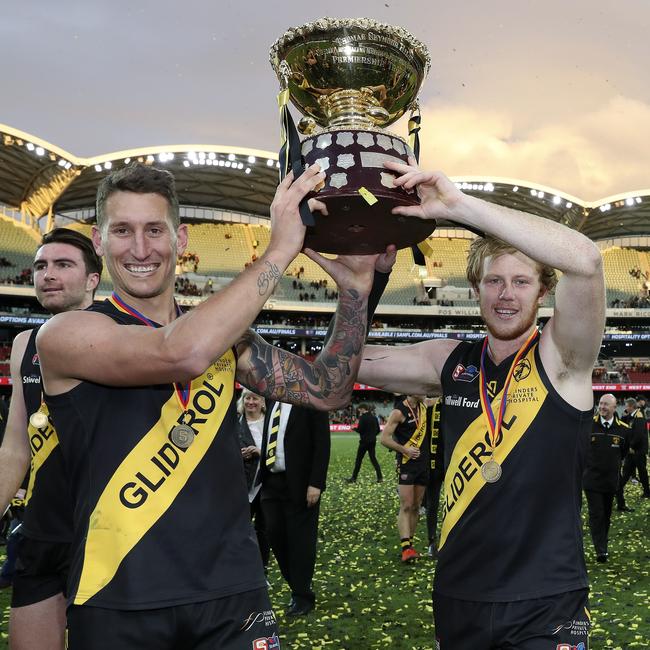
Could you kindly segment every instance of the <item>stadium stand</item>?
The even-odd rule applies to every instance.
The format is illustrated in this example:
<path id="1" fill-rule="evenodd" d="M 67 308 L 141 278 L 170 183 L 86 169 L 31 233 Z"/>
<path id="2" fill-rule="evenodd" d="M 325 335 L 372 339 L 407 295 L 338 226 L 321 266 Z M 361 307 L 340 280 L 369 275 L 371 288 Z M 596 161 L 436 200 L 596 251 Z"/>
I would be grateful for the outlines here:
<path id="1" fill-rule="evenodd" d="M 432 250 L 431 256 L 426 259 L 429 276 L 440 278 L 445 284 L 460 287 L 469 287 L 465 272 L 467 254 L 471 241 L 467 239 L 457 239 L 445 237 L 429 237 L 427 241 Z"/>
<path id="2" fill-rule="evenodd" d="M 189 236 L 188 250 L 199 256 L 199 263 L 198 272 L 204 275 L 235 277 L 244 267 L 245 263 L 250 261 L 253 253 L 252 248 L 245 233 L 246 226 L 242 224 L 218 223 L 201 223 L 190 225 L 188 230 Z"/>
<path id="3" fill-rule="evenodd" d="M 627 248 L 612 247 L 602 251 L 605 274 L 608 304 L 611 305 L 614 300 L 627 301 L 639 294 L 639 281 L 630 275 L 630 270 L 637 267 L 644 262 L 643 258 L 647 256 L 640 255 L 639 251 Z"/>
<path id="4" fill-rule="evenodd" d="M 20 275 L 26 269 L 30 269 L 32 264 L 34 249 L 40 240 L 40 236 L 34 230 L 19 223 L 12 218 L 0 213 L 0 281 L 6 283 L 16 283 L 15 278 Z"/>

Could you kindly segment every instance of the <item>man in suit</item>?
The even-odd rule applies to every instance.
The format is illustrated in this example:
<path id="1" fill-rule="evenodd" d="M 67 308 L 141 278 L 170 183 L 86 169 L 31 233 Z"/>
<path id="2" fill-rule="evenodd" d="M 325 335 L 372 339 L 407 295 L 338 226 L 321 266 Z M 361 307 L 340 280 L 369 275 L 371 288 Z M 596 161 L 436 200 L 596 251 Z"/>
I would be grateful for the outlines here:
<path id="1" fill-rule="evenodd" d="M 628 451 L 624 458 L 623 463 L 622 475 L 617 494 L 617 510 L 625 512 L 633 509 L 626 507 L 624 492 L 626 484 L 636 471 L 643 490 L 643 497 L 650 498 L 650 488 L 647 469 L 648 437 L 645 418 L 642 410 L 638 407 L 637 400 L 633 398 L 626 398 L 625 403 L 625 413 L 621 419 L 630 426 Z"/>
<path id="2" fill-rule="evenodd" d="M 616 398 L 611 394 L 605 394 L 599 400 L 598 413 L 594 418 L 587 459 L 583 476 L 583 487 L 587 501 L 590 531 L 598 562 L 608 562 L 608 538 L 613 502 L 619 483 L 621 462 L 631 428 L 616 415 Z"/>
<path id="3" fill-rule="evenodd" d="M 325 487 L 330 454 L 329 414 L 269 400 L 265 417 L 261 459 L 261 471 L 262 483 L 261 500 L 269 541 L 283 577 L 291 588 L 292 597 L 286 616 L 303 616 L 315 608 L 315 596 L 311 585 L 315 566 L 320 499 Z"/>
<path id="4" fill-rule="evenodd" d="M 371 412 L 369 406 L 365 403 L 361 403 L 358 408 L 358 424 L 356 429 L 360 437 L 354 469 L 351 476 L 345 480 L 349 483 L 356 482 L 361 466 L 363 458 L 367 453 L 376 473 L 376 479 L 379 484 L 383 479 L 381 469 L 376 457 L 376 438 L 380 431 L 379 423 L 376 416 Z"/>

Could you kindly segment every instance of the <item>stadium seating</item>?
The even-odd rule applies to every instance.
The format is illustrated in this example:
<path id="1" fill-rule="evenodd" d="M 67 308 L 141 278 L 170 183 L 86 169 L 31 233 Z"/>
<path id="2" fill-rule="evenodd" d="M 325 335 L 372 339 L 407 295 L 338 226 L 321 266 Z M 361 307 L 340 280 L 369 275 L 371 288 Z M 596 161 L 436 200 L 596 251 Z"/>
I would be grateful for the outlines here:
<path id="1" fill-rule="evenodd" d="M 630 270 L 638 267 L 644 262 L 638 251 L 626 248 L 613 247 L 603 250 L 603 262 L 606 281 L 607 299 L 609 305 L 616 299 L 623 301 L 630 299 L 639 294 L 639 281 L 630 275 Z"/>
<path id="2" fill-rule="evenodd" d="M 427 270 L 430 277 L 440 278 L 444 284 L 459 287 L 470 287 L 465 274 L 467 255 L 471 240 L 465 239 L 456 239 L 444 237 L 429 237 L 427 241 L 432 250 L 431 256 L 427 258 Z"/>
<path id="3" fill-rule="evenodd" d="M 265 251 L 270 241 L 270 231 L 267 225 L 228 223 L 192 223 L 188 225 L 189 239 L 187 251 L 199 256 L 198 275 L 231 278 L 242 271 L 248 263 Z M 650 253 L 627 248 L 611 247 L 603 250 L 608 305 L 617 300 L 624 302 L 638 296 L 641 282 L 630 274 L 630 270 L 636 268 L 650 277 Z M 465 273 L 466 256 L 471 240 L 432 236 L 428 240 L 433 255 L 426 258 L 427 277 L 440 280 L 443 286 L 469 288 Z M 33 252 L 39 238 L 37 233 L 0 213 L 0 253 L 15 266 L 0 268 L 0 282 L 7 281 L 31 265 Z M 328 279 L 327 291 L 332 292 L 335 287 L 318 265 L 303 255 L 299 255 L 283 277 L 275 293 L 277 299 L 299 302 L 300 294 L 314 294 L 314 302 L 333 302 L 326 298 L 326 288 L 317 289 L 309 284 Z M 398 252 L 397 261 L 383 299 L 384 304 L 411 305 L 425 297 L 419 267 L 415 266 L 409 248 Z M 91 225 L 74 222 L 65 226 L 91 236 Z M 454 306 L 475 306 L 477 302 L 468 296 L 466 300 L 454 299 Z M 109 291 L 112 285 L 105 270 L 99 290 Z M 545 306 L 553 306 L 552 296 L 545 301 Z M 200 277 L 193 279 L 201 286 Z M 302 285 L 294 288 L 294 280 Z M 302 266 L 303 273 L 297 273 Z"/>
<path id="4" fill-rule="evenodd" d="M 424 292 L 421 281 L 419 277 L 418 268 L 414 263 L 412 254 L 410 249 L 403 249 L 398 251 L 396 263 L 394 267 L 388 284 L 384 293 L 383 301 L 388 304 L 401 305 L 413 305 L 415 300 L 421 300 L 424 296 Z"/>
<path id="5" fill-rule="evenodd" d="M 0 282 L 20 274 L 23 269 L 31 267 L 35 249 L 40 241 L 40 237 L 37 232 L 0 213 L 0 256 L 5 258 L 12 266 L 0 267 Z"/>
<path id="6" fill-rule="evenodd" d="M 246 234 L 247 225 L 224 223 L 201 223 L 189 225 L 189 239 L 187 250 L 198 255 L 200 259 L 198 270 L 199 274 L 208 275 L 234 277 L 243 270 L 245 264 L 251 261 L 253 252 L 251 244 Z"/>

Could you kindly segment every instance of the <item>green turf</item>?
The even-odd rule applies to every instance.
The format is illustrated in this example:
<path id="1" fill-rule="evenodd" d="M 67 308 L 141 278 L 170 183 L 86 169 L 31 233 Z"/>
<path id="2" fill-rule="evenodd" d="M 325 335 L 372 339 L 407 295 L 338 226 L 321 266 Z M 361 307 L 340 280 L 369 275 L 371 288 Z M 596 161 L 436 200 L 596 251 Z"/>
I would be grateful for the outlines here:
<path id="1" fill-rule="evenodd" d="M 414 565 L 402 566 L 399 560 L 395 518 L 397 506 L 392 456 L 382 449 L 377 452 L 386 477 L 384 484 L 375 484 L 371 464 L 365 460 L 358 484 L 348 485 L 342 480 L 351 473 L 357 440 L 352 436 L 334 435 L 328 485 L 322 504 L 318 559 L 314 584 L 318 597 L 317 609 L 305 618 L 293 621 L 284 618 L 283 609 L 291 596 L 274 565 L 270 571 L 271 597 L 279 619 L 283 648 L 293 650 L 331 649 L 362 650 L 372 649 L 421 650 L 434 648 L 430 592 L 434 561 L 423 558 Z M 613 513 L 609 564 L 596 564 L 588 532 L 586 536 L 587 562 L 592 585 L 591 606 L 593 624 L 591 648 L 621 650 L 650 647 L 650 551 L 648 518 L 650 514 L 650 500 L 641 500 L 639 486 L 633 484 L 627 488 L 633 513 Z M 8 592 L 0 592 L 0 606 L 3 610 L 0 650 L 6 649 Z M 426 540 L 422 521 L 417 547 L 423 552 Z"/>

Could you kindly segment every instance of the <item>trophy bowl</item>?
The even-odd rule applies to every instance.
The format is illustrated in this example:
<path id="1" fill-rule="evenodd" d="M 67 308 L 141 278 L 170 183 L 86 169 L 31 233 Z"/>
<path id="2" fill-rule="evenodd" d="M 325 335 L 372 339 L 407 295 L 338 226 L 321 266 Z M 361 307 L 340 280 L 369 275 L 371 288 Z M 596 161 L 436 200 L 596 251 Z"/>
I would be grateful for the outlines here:
<path id="1" fill-rule="evenodd" d="M 301 143 L 302 155 L 306 164 L 318 163 L 327 176 L 321 189 L 312 194 L 327 205 L 328 217 L 314 213 L 315 225 L 307 228 L 305 245 L 321 252 L 366 254 L 382 252 L 389 243 L 405 248 L 424 239 L 435 229 L 435 222 L 390 213 L 396 205 L 418 205 L 418 194 L 392 186 L 396 174 L 383 166 L 385 161 L 408 162 L 413 153 L 406 140 L 384 129 L 409 111 L 418 110 L 417 95 L 430 67 L 430 58 L 426 47 L 405 30 L 369 19 L 340 19 L 324 18 L 289 30 L 271 47 L 270 60 L 283 89 L 288 89 L 291 101 L 302 114 L 298 129 L 306 136 Z"/>

